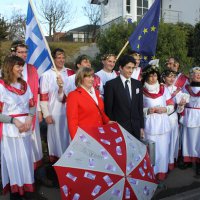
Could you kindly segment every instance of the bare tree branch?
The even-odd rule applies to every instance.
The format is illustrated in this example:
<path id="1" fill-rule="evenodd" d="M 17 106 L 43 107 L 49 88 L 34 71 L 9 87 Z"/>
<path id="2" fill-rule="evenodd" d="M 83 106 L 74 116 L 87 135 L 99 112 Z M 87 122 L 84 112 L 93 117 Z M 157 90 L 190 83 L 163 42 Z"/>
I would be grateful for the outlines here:
<path id="1" fill-rule="evenodd" d="M 48 29 L 49 35 L 50 36 L 54 35 L 55 32 L 59 32 L 63 30 L 66 26 L 72 22 L 73 18 L 73 14 L 74 14 L 72 5 L 69 1 L 65 0 L 51 0 L 45 1 L 47 0 L 41 0 L 39 6 L 36 6 L 38 10 L 38 12 L 43 19 L 42 21 L 43 23 L 48 25 Z"/>

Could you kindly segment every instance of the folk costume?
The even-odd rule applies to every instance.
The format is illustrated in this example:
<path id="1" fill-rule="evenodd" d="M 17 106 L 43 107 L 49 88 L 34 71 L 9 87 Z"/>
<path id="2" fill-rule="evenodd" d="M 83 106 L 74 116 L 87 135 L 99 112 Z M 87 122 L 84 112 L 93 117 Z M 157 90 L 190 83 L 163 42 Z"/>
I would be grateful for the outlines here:
<path id="1" fill-rule="evenodd" d="M 56 71 L 52 68 L 47 71 L 41 76 L 40 85 L 40 103 L 44 118 L 51 115 L 54 121 L 54 124 L 48 124 L 47 137 L 48 144 L 49 156 L 51 162 L 56 162 L 64 152 L 68 146 L 70 141 L 67 123 L 66 116 L 66 99 L 65 95 L 61 101 L 58 97 L 58 90 L 59 88 L 57 82 L 57 76 Z M 63 68 L 59 73 L 61 76 L 63 81 L 65 86 L 67 79 L 69 75 L 69 70 L 63 67 Z"/>
<path id="2" fill-rule="evenodd" d="M 99 76 L 104 86 L 106 83 L 106 82 L 115 78 L 120 74 L 114 70 L 111 72 L 106 72 L 106 71 L 102 69 L 102 70 L 99 71 L 95 74 Z"/>
<path id="3" fill-rule="evenodd" d="M 180 120 L 180 124 L 181 123 L 183 127 L 182 131 L 182 142 L 183 154 L 184 162 L 195 162 L 200 163 L 200 147 L 199 143 L 200 139 L 200 81 L 198 84 L 194 84 L 186 85 L 185 88 L 185 92 L 189 94 L 190 95 L 190 99 L 188 104 L 186 104 L 183 115 Z"/>
<path id="4" fill-rule="evenodd" d="M 142 72 L 142 68 L 140 67 L 136 67 L 136 69 L 134 69 L 131 77 L 132 78 L 140 81 L 141 79 Z"/>
<path id="5" fill-rule="evenodd" d="M 39 122 L 38 113 L 37 111 L 33 119 L 33 134 L 31 134 L 31 139 L 33 147 L 32 150 L 33 150 L 32 154 L 34 163 L 34 169 L 36 169 L 42 165 L 42 160 L 43 156 L 41 140 Z M 25 64 L 23 68 L 23 73 L 22 71 L 23 77 L 23 78 L 28 84 L 30 88 L 33 95 L 34 102 L 35 106 L 39 104 L 38 100 L 39 82 L 38 74 L 36 69 L 33 65 L 29 64 Z"/>
<path id="6" fill-rule="evenodd" d="M 168 90 L 163 84 L 159 84 L 158 80 L 159 80 L 160 76 L 158 67 L 154 66 L 148 65 L 143 72 L 143 80 L 144 84 L 143 93 L 143 106 L 145 126 L 144 125 L 145 138 L 155 142 L 155 161 L 154 172 L 158 180 L 163 180 L 167 177 L 169 158 L 170 137 L 171 129 L 170 120 L 168 114 L 173 112 L 174 108 L 172 99 L 170 94 Z M 155 111 L 152 113 L 148 112 L 150 108 L 159 109 L 160 106 L 166 108 L 166 112 L 159 113 Z M 154 83 L 148 84 L 149 76 L 157 74 L 157 81 Z"/>
<path id="7" fill-rule="evenodd" d="M 3 194 L 10 190 L 13 193 L 18 193 L 22 195 L 26 192 L 34 192 L 34 168 L 32 154 L 32 140 L 31 142 L 32 129 L 26 132 L 20 133 L 17 127 L 12 123 L 1 123 L 1 160 L 1 167 L 3 190 Z M 2 79 L 0 82 L 0 100 L 1 114 L 10 116 L 14 117 L 18 119 L 22 122 L 25 122 L 25 120 L 28 115 L 30 107 L 34 107 L 34 102 L 32 94 L 30 89 L 26 82 L 21 83 L 17 83 L 9 85 L 5 84 Z"/>

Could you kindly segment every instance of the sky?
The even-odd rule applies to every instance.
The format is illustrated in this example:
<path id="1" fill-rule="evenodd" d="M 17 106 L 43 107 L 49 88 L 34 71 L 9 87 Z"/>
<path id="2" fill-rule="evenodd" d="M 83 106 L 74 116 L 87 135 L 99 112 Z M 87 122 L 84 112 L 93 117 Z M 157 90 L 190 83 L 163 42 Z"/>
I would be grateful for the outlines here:
<path id="1" fill-rule="evenodd" d="M 15 10 L 21 10 L 21 14 L 22 13 L 26 15 L 27 14 L 27 10 L 28 0 L 0 0 L 0 14 L 6 19 L 10 19 L 8 18 L 12 15 L 12 11 Z M 89 22 L 88 18 L 84 16 L 82 9 L 82 7 L 89 1 L 87 0 L 69 0 L 69 2 L 72 2 L 73 8 L 76 9 L 76 13 L 74 19 L 71 24 L 70 26 L 70 24 L 62 31 L 64 32 L 71 29 L 88 24 Z M 37 12 L 36 5 L 35 7 L 35 2 L 41 1 L 39 0 L 32 0 L 35 9 L 34 9 L 38 19 L 41 20 Z M 47 28 L 46 27 L 45 29 L 43 25 L 43 32 L 45 33 L 47 32 Z"/>

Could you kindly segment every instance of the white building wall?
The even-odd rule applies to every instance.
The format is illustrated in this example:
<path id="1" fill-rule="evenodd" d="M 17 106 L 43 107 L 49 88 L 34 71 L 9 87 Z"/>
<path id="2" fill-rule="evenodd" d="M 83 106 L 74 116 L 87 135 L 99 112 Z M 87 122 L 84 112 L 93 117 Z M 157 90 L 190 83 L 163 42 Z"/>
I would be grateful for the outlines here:
<path id="1" fill-rule="evenodd" d="M 170 22 L 174 23 L 179 22 L 189 23 L 193 25 L 200 21 L 200 0 L 162 0 L 163 6 L 163 12 L 162 12 L 165 22 Z"/>
<path id="2" fill-rule="evenodd" d="M 174 23 L 180 22 L 189 23 L 193 25 L 200 21 L 200 0 L 161 0 L 162 2 L 162 16 L 165 22 Z M 107 5 L 101 4 L 102 13 L 101 20 L 101 25 L 104 25 L 109 23 L 116 19 L 120 18 L 124 18 L 126 19 L 131 18 L 133 22 L 138 20 L 137 19 L 137 0 L 131 0 L 131 13 L 127 15 L 126 8 L 126 0 L 108 0 L 108 1 Z M 149 8 L 155 0 L 148 0 Z"/>
<path id="3" fill-rule="evenodd" d="M 102 25 L 109 23 L 109 22 L 122 16 L 123 10 L 122 12 L 123 8 L 123 4 L 122 6 L 123 0 L 109 0 L 107 4 L 108 5 L 101 4 L 102 15 L 101 16 L 101 21 Z"/>

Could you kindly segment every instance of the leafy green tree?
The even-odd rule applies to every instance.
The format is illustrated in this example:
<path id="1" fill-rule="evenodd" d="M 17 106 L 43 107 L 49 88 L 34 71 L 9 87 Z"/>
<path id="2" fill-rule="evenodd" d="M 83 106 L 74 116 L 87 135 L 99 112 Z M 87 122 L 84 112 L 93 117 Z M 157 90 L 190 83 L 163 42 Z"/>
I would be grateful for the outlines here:
<path id="1" fill-rule="evenodd" d="M 196 24 L 194 29 L 193 44 L 194 49 L 193 47 L 193 49 L 194 61 L 196 65 L 200 66 L 200 22 Z"/>
<path id="2" fill-rule="evenodd" d="M 8 26 L 5 20 L 4 21 L 4 17 L 1 17 L 1 14 L 0 17 L 0 66 L 2 62 L 3 52 L 2 54 L 3 50 L 2 52 L 1 42 L 5 39 L 8 34 Z"/>
<path id="3" fill-rule="evenodd" d="M 8 34 L 8 26 L 3 16 L 2 18 L 0 14 L 0 41 L 4 40 Z"/>
<path id="4" fill-rule="evenodd" d="M 160 59 L 160 64 L 163 68 L 167 58 L 171 56 L 174 57 L 178 58 L 180 62 L 182 70 L 186 72 L 188 71 L 188 67 L 192 66 L 192 62 L 191 58 L 187 57 L 188 53 L 187 42 L 187 32 L 182 28 L 178 25 L 173 24 L 169 24 L 161 22 L 159 26 L 158 39 L 156 55 L 156 57 Z"/>
<path id="5" fill-rule="evenodd" d="M 98 71 L 101 67 L 101 56 L 105 54 L 111 53 L 117 55 L 118 55 L 121 50 L 127 41 L 129 36 L 130 36 L 136 26 L 136 24 L 135 23 L 131 24 L 127 24 L 126 22 L 122 21 L 122 22 L 113 24 L 109 27 L 103 30 L 102 29 L 100 33 L 98 36 L 97 41 L 97 45 L 100 51 L 100 53 L 93 62 L 93 66 L 95 66 Z M 130 47 L 127 47 L 123 53 L 126 53 Z"/>

